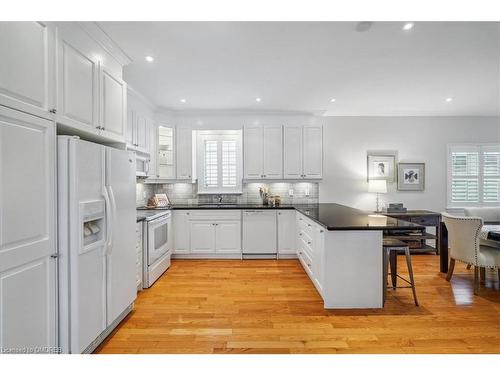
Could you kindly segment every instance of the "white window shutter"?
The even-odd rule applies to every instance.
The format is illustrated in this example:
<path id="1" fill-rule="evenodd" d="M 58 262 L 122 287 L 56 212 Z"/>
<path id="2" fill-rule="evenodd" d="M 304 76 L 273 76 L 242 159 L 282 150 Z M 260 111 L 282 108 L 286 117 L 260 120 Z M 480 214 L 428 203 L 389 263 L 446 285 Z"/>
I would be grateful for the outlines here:
<path id="1" fill-rule="evenodd" d="M 237 184 L 237 154 L 236 156 L 237 148 L 236 141 L 231 140 L 229 141 L 222 141 L 222 187 L 235 187 Z"/>
<path id="2" fill-rule="evenodd" d="M 479 153 L 472 151 L 452 151 L 451 158 L 452 179 L 451 184 L 451 197 L 452 202 L 461 203 L 470 203 L 479 201 Z"/>
<path id="3" fill-rule="evenodd" d="M 500 202 L 500 151 L 485 151 L 483 154 L 483 202 Z"/>
<path id="4" fill-rule="evenodd" d="M 216 140 L 205 140 L 205 165 L 204 167 L 205 171 L 204 175 L 205 179 L 204 183 L 206 187 L 218 187 L 218 143 Z"/>

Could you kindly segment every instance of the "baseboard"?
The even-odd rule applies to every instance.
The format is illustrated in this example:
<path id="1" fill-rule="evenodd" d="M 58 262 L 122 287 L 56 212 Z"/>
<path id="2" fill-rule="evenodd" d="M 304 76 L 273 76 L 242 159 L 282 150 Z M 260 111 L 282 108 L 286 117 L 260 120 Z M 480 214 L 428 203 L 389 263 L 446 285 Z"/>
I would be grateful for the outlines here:
<path id="1" fill-rule="evenodd" d="M 240 253 L 228 254 L 217 253 L 219 254 L 208 254 L 200 253 L 196 254 L 190 253 L 192 254 L 174 254 L 172 255 L 172 259 L 234 259 L 241 260 L 242 258 L 242 254 Z"/>
<path id="2" fill-rule="evenodd" d="M 133 309 L 133 303 L 127 307 L 112 323 L 112 324 L 105 329 L 82 353 L 83 354 L 91 354 L 104 340 Z"/>

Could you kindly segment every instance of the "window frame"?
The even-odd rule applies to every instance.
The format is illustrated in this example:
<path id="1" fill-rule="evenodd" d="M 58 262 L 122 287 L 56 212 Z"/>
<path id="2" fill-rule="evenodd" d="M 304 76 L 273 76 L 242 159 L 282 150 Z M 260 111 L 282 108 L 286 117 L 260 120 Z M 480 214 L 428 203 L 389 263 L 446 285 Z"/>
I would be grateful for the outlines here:
<path id="1" fill-rule="evenodd" d="M 460 144 L 447 144 L 447 207 L 451 209 L 457 209 L 469 207 L 500 207 L 500 202 L 484 202 L 484 152 L 500 151 L 500 143 L 462 143 Z M 470 152 L 473 151 L 478 151 L 478 202 L 456 202 L 452 201 L 452 152 Z"/>
<path id="2" fill-rule="evenodd" d="M 207 130 L 205 131 L 197 131 L 196 138 L 196 168 L 198 184 L 198 194 L 242 194 L 243 165 L 242 150 L 242 134 L 241 130 Z M 236 185 L 233 187 L 222 187 L 223 174 L 222 169 L 222 141 L 236 141 Z M 205 177 L 205 142 L 206 140 L 217 141 L 217 161 L 218 169 L 217 178 L 218 182 L 217 186 L 212 187 L 208 187 L 204 185 Z"/>

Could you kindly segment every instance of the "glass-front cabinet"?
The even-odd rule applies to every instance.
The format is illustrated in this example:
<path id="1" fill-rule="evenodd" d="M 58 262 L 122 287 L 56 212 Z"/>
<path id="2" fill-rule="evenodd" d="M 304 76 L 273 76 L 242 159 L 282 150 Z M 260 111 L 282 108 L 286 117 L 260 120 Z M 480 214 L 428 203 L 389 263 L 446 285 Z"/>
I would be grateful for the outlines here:
<path id="1" fill-rule="evenodd" d="M 158 127 L 158 151 L 157 158 L 158 174 L 158 178 L 163 179 L 176 179 L 175 160 L 175 151 L 174 147 L 175 143 L 174 132 L 174 127 L 160 124 Z"/>

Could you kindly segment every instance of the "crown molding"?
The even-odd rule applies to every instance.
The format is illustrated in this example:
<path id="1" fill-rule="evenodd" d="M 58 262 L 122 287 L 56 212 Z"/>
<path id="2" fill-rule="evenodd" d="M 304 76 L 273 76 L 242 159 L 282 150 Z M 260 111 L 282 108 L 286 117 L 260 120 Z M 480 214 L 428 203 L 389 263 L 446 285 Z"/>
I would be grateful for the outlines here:
<path id="1" fill-rule="evenodd" d="M 100 44 L 102 48 L 114 58 L 123 66 L 130 64 L 132 60 L 120 47 L 98 24 L 97 22 L 77 22 L 80 27 L 93 39 Z"/>

